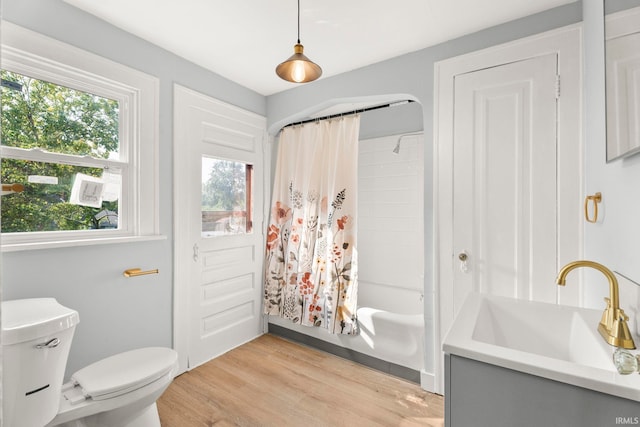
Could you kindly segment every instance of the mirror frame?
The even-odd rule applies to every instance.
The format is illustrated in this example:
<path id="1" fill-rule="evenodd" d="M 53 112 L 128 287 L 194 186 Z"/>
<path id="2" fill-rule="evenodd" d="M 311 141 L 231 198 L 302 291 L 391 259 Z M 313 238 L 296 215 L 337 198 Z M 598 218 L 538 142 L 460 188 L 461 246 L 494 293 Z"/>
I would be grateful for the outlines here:
<path id="1" fill-rule="evenodd" d="M 640 114 L 640 94 L 636 100 L 627 98 L 629 93 L 640 93 L 640 91 L 629 90 L 628 84 L 635 84 L 640 90 L 640 79 L 630 82 L 625 78 L 627 70 L 640 70 L 640 47 L 633 56 L 639 58 L 635 63 L 631 62 L 624 49 L 628 45 L 640 46 L 640 0 L 603 0 L 604 20 L 605 92 L 606 159 L 607 163 L 640 153 L 640 125 L 633 126 L 629 124 L 638 122 L 637 118 Z"/>

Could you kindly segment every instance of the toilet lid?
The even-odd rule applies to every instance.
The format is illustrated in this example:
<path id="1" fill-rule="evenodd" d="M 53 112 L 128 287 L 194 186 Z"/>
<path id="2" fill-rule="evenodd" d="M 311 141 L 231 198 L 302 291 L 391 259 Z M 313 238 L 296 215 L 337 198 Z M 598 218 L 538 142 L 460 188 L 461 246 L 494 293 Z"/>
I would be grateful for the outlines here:
<path id="1" fill-rule="evenodd" d="M 94 400 L 101 400 L 114 397 L 135 390 L 153 382 L 171 371 L 177 364 L 177 353 L 170 348 L 156 347 L 150 347 L 133 350 L 108 357 L 92 364 L 78 371 L 72 375 L 71 380 L 80 385 L 85 395 L 90 397 Z"/>
<path id="2" fill-rule="evenodd" d="M 3 346 L 22 343 L 37 339 L 43 339 L 48 336 L 59 333 L 73 327 L 79 323 L 79 316 L 77 312 L 59 304 L 55 298 L 28 298 L 30 299 L 10 300 L 2 301 L 0 310 L 2 330 L 0 340 Z"/>

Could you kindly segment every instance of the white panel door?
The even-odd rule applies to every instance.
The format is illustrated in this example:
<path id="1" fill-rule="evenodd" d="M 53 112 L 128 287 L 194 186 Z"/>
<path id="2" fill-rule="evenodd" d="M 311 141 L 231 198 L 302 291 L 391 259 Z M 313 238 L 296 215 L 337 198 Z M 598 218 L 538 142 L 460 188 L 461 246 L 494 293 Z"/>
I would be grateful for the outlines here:
<path id="1" fill-rule="evenodd" d="M 581 304 L 580 286 L 577 282 L 561 288 L 554 284 L 558 267 L 582 257 L 582 118 L 581 29 L 572 26 L 439 62 L 435 67 L 434 154 L 435 158 L 434 267 L 435 307 L 437 324 L 434 351 L 435 389 L 443 392 L 443 356 L 441 345 L 453 321 L 461 300 L 470 290 L 573 305 Z M 467 255 L 466 266 L 458 258 L 464 251 Z"/>
<path id="2" fill-rule="evenodd" d="M 555 303 L 557 288 L 553 280 L 557 271 L 556 154 L 556 107 L 557 55 L 551 54 L 461 75 L 455 77 L 453 171 L 453 246 L 456 255 L 453 292 L 453 318 L 470 291 Z"/>
<path id="3" fill-rule="evenodd" d="M 261 311 L 262 291 L 261 285 L 263 246 L 263 147 L 266 130 L 266 118 L 177 86 L 175 90 L 176 176 L 176 288 L 176 347 L 182 349 L 181 360 L 182 370 L 191 369 L 254 338 L 263 332 Z"/>

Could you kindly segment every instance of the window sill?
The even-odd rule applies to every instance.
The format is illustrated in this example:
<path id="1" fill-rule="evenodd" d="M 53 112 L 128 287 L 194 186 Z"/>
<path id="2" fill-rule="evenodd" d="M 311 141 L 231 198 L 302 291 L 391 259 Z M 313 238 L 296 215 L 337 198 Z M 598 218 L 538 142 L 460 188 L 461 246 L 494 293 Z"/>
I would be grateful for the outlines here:
<path id="1" fill-rule="evenodd" d="M 168 236 L 162 235 L 149 235 L 145 236 L 126 236 L 85 239 L 58 241 L 21 243 L 11 244 L 3 244 L 1 247 L 1 253 L 10 252 L 14 252 L 32 250 L 51 249 L 58 248 L 84 246 L 90 246 L 107 244 L 133 243 L 162 240 L 166 240 Z"/>

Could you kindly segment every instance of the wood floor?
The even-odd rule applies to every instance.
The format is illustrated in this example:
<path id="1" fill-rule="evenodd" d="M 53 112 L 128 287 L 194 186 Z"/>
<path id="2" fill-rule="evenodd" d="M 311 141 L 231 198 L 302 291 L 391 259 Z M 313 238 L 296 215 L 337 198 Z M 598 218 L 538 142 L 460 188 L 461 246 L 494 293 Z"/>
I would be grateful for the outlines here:
<path id="1" fill-rule="evenodd" d="M 407 427 L 414 426 L 443 427 L 443 397 L 423 391 L 419 386 L 320 351 L 296 344 L 272 335 L 264 335 L 176 378 L 157 403 L 162 427 L 239 426 L 272 426 L 276 427 L 325 426 Z"/>

